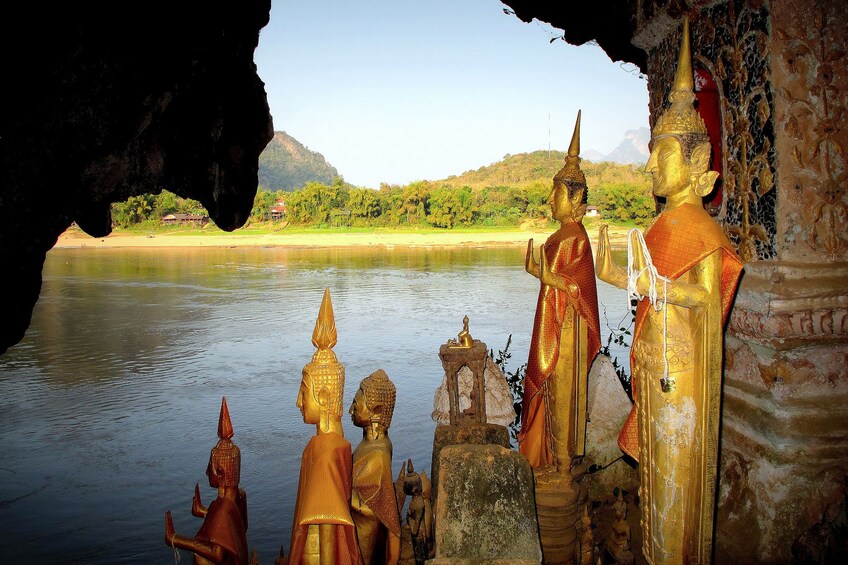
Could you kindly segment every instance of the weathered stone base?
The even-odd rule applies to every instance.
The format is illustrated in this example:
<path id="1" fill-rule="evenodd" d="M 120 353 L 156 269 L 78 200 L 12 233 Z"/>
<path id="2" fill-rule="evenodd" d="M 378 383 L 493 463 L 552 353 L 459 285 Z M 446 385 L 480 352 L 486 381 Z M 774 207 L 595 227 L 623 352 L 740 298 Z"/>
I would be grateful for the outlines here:
<path id="1" fill-rule="evenodd" d="M 468 424 L 463 426 L 441 425 L 437 426 L 434 435 L 431 465 L 432 477 L 431 475 L 433 504 L 435 506 L 438 490 L 440 458 L 439 454 L 444 447 L 451 445 L 497 445 L 510 449 L 509 431 L 506 427 L 495 424 Z"/>
<path id="2" fill-rule="evenodd" d="M 496 445 L 453 445 L 442 448 L 439 458 L 442 475 L 438 488 L 437 503 L 434 510 L 436 556 L 432 563 L 539 563 L 542 556 L 539 542 L 533 486 L 533 473 L 526 459 L 516 451 Z"/>
<path id="3" fill-rule="evenodd" d="M 578 534 L 576 527 L 588 498 L 587 488 L 581 488 L 580 483 L 567 476 L 558 474 L 553 467 L 544 467 L 534 470 L 536 506 L 544 564 L 548 565 L 573 564 Z"/>

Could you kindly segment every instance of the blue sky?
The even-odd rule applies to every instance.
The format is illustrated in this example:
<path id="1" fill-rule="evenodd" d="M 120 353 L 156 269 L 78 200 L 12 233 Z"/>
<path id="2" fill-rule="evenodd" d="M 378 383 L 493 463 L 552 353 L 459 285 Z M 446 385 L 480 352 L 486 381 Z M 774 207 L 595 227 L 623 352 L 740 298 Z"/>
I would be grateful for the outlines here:
<path id="1" fill-rule="evenodd" d="M 582 148 L 608 153 L 620 142 L 626 130 L 648 126 L 647 82 L 633 65 L 613 62 L 594 45 L 573 46 L 556 39 L 557 30 L 537 21 L 528 24 L 503 11 L 506 6 L 497 0 L 362 0 L 272 0 L 271 21 L 261 32 L 255 60 L 266 89 L 276 132 L 283 130 L 326 158 L 352 185 L 378 187 L 381 182 L 404 184 L 416 180 L 435 180 L 496 162 L 508 154 L 551 148 L 562 150 L 568 145 L 578 109 L 582 109 Z"/>

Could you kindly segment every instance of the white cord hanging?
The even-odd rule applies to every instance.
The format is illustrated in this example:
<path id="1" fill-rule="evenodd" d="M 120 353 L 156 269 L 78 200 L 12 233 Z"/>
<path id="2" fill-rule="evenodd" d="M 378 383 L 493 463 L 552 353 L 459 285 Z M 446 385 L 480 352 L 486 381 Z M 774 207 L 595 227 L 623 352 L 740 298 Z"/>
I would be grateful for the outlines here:
<path id="1" fill-rule="evenodd" d="M 663 354 L 664 368 L 662 381 L 663 389 L 667 392 L 666 387 L 673 387 L 673 381 L 669 379 L 669 366 L 667 352 L 667 325 L 668 310 L 665 306 L 667 302 L 667 289 L 670 279 L 659 274 L 653 263 L 642 233 L 636 228 L 632 228 L 628 235 L 627 293 L 628 307 L 633 299 L 640 301 L 647 298 L 656 311 L 663 309 Z M 636 271 L 633 262 L 634 255 L 633 250 L 633 238 L 634 234 L 645 259 L 646 265 L 641 271 Z M 647 274 L 649 282 L 648 295 L 643 295 L 638 291 L 637 282 L 641 274 Z M 657 290 L 657 281 L 663 281 L 663 299 L 658 301 Z"/>

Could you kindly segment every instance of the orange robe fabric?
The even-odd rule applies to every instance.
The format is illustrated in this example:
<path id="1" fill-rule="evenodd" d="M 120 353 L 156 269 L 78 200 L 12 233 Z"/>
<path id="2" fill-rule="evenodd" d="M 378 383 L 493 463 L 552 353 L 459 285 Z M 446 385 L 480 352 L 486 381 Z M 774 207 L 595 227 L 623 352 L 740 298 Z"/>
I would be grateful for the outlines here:
<path id="1" fill-rule="evenodd" d="M 242 512 L 236 504 L 225 498 L 218 498 L 209 505 L 203 524 L 196 535 L 197 540 L 207 541 L 222 547 L 226 553 L 223 563 L 237 565 L 247 565 L 249 561 L 248 546 L 246 536 L 246 527 L 243 520 Z M 200 562 L 195 555 L 195 563 Z M 207 562 L 204 558 L 203 563 Z"/>
<path id="2" fill-rule="evenodd" d="M 726 322 L 743 266 L 732 245 L 720 227 L 702 207 L 690 204 L 683 204 L 672 210 L 662 212 L 645 234 L 644 238 L 654 266 L 659 274 L 673 281 L 714 252 L 720 249 L 722 253 L 721 282 L 722 328 Z M 618 444 L 623 451 L 638 461 L 640 448 L 636 404 L 638 400 L 638 388 L 635 383 L 632 390 L 634 405 L 619 435 Z M 638 303 L 633 339 L 633 345 L 637 343 L 648 308 L 652 308 L 647 299 Z M 635 360 L 631 350 L 631 375 Z M 656 379 L 662 378 L 661 373 Z"/>
<path id="3" fill-rule="evenodd" d="M 544 446 L 539 453 L 529 453 L 526 448 L 525 437 L 545 434 L 546 409 L 543 394 L 538 394 L 547 379 L 552 373 L 559 357 L 561 330 L 567 305 L 570 299 L 567 292 L 542 284 L 538 298 L 524 385 L 521 432 L 519 436 L 519 451 L 527 457 L 533 468 L 553 463 L 553 454 Z M 600 336 L 597 291 L 591 246 L 583 223 L 574 221 L 563 225 L 547 239 L 544 245 L 546 257 L 552 273 L 566 276 L 579 287 L 580 293 L 574 308 L 588 327 L 588 337 L 586 366 L 589 367 L 600 348 Z"/>
<path id="4" fill-rule="evenodd" d="M 386 530 L 398 538 L 401 536 L 401 530 L 394 484 L 392 475 L 391 458 L 388 452 L 383 449 L 372 447 L 364 452 L 353 464 L 353 488 L 359 495 L 361 502 L 369 508 Z M 384 563 L 385 552 L 383 547 L 382 555 L 377 555 L 381 549 L 376 549 L 373 562 L 378 563 Z"/>
<path id="5" fill-rule="evenodd" d="M 354 565 L 362 563 L 350 510 L 352 471 L 352 459 L 350 442 L 338 434 L 330 432 L 313 436 L 303 451 L 289 558 L 289 565 L 296 565 L 302 562 L 309 525 L 333 524 L 336 537 L 336 552 L 334 563 L 338 565 Z"/>

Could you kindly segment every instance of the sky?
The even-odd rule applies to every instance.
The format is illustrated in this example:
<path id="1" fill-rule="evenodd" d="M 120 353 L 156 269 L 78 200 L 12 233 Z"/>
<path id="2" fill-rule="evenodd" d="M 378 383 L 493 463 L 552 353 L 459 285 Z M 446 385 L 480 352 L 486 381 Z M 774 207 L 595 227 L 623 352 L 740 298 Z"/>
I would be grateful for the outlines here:
<path id="1" fill-rule="evenodd" d="M 497 0 L 272 0 L 270 23 L 262 29 L 255 59 L 259 76 L 264 81 L 275 131 L 285 131 L 310 149 L 321 153 L 351 185 L 377 188 L 382 183 L 403 185 L 418 180 L 436 180 L 494 163 L 511 154 L 547 149 L 567 149 L 578 110 L 582 110 L 581 148 L 607 154 L 617 147 L 627 130 L 649 126 L 647 81 L 633 64 L 612 61 L 595 45 L 572 46 L 559 39 L 558 30 L 538 21 L 526 23 L 503 11 L 508 7 Z"/>

